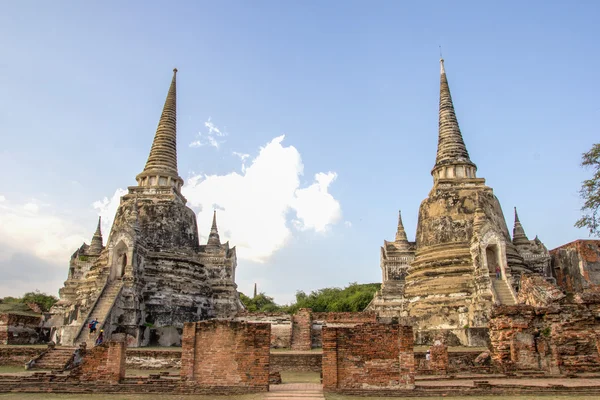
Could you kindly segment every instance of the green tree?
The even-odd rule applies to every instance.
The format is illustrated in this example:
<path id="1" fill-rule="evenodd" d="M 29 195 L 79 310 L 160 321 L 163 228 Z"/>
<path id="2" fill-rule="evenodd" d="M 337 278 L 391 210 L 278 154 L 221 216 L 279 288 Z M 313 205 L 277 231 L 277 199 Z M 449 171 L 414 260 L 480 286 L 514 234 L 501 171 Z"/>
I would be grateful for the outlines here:
<path id="1" fill-rule="evenodd" d="M 376 291 L 380 288 L 380 284 L 362 284 L 352 283 L 344 289 L 338 288 L 326 288 L 313 291 L 308 295 L 302 291 L 296 292 L 296 302 L 288 307 L 287 312 L 294 313 L 301 308 L 310 308 L 316 312 L 358 312 L 363 311 L 372 299 Z"/>
<path id="2" fill-rule="evenodd" d="M 0 299 L 0 302 L 7 304 L 12 303 L 21 303 L 25 304 L 30 303 L 34 303 L 38 305 L 42 311 L 47 312 L 58 300 L 55 296 L 49 295 L 36 290 L 37 291 L 25 293 L 22 297 L 17 298 L 9 296 Z"/>
<path id="3" fill-rule="evenodd" d="M 282 307 L 281 307 L 275 303 L 273 298 L 265 295 L 264 293 L 257 294 L 257 296 L 251 298 L 247 296 L 240 292 L 240 299 L 248 311 L 253 312 L 273 312 L 282 311 Z"/>
<path id="4" fill-rule="evenodd" d="M 584 204 L 581 210 L 584 214 L 574 225 L 579 228 L 588 228 L 590 235 L 597 235 L 600 233 L 599 224 L 600 223 L 598 213 L 600 209 L 600 144 L 594 144 L 590 150 L 582 155 L 581 167 L 593 168 L 593 175 L 591 179 L 583 181 L 580 191 L 580 197 L 584 200 Z"/>

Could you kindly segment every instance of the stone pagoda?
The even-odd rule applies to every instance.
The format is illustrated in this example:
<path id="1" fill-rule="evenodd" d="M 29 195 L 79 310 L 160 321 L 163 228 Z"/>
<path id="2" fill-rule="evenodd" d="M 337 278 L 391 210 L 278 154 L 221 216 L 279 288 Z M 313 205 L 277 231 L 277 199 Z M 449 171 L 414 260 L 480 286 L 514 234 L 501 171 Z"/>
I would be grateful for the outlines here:
<path id="1" fill-rule="evenodd" d="M 396 241 L 392 243 L 385 241 L 382 249 L 381 267 L 384 272 L 382 286 L 367 309 L 377 311 L 381 317 L 410 316 L 416 326 L 417 344 L 431 343 L 435 336 L 442 333 L 448 336 L 450 344 L 478 346 L 485 345 L 487 338 L 487 322 L 493 304 L 514 304 L 520 275 L 534 271 L 520 253 L 518 245 L 511 240 L 500 204 L 492 189 L 485 184 L 485 179 L 477 176 L 477 166 L 470 158 L 461 133 L 455 112 L 444 66 L 444 60 L 440 60 L 441 73 L 440 80 L 439 131 L 436 161 L 431 173 L 433 177 L 433 188 L 420 206 L 415 243 L 408 242 L 400 221 Z M 500 268 L 500 279 L 496 279 L 496 267 Z"/>
<path id="2" fill-rule="evenodd" d="M 222 244 L 218 233 L 215 213 L 207 245 L 200 245 L 196 217 L 181 192 L 183 180 L 178 174 L 176 140 L 176 73 L 175 69 L 147 162 L 142 172 L 136 176 L 137 185 L 128 188 L 128 193 L 121 198 L 106 245 L 102 247 L 102 238 L 99 224 L 90 246 L 84 245 L 72 255 L 68 278 L 60 292 L 60 301 L 51 309 L 52 317 L 47 324 L 53 327 L 53 340 L 60 344 L 67 345 L 94 340 L 88 338 L 87 325 L 91 319 L 98 319 L 106 337 L 121 335 L 131 347 L 152 344 L 171 345 L 179 343 L 183 323 L 213 318 L 230 318 L 243 308 L 236 289 L 235 272 L 237 264 L 235 247 L 230 248 L 229 243 Z"/>

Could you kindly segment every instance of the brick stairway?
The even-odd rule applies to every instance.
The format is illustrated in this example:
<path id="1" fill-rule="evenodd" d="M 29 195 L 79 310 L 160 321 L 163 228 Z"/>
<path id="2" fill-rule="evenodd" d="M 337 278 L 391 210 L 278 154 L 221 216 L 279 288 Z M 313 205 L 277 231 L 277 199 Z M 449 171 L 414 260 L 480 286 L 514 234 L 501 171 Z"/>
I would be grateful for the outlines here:
<path id="1" fill-rule="evenodd" d="M 264 399 L 271 400 L 283 400 L 287 399 L 310 400 L 324 400 L 325 398 L 323 393 L 322 384 L 316 383 L 290 383 L 286 384 L 270 385 L 270 392 L 265 395 Z"/>
<path id="2" fill-rule="evenodd" d="M 113 281 L 108 283 L 87 319 L 83 323 L 83 328 L 74 343 L 78 344 L 85 341 L 90 349 L 95 343 L 96 337 L 102 327 L 108 316 L 122 287 L 122 281 Z M 97 329 L 96 335 L 89 336 L 88 323 L 96 318 L 99 322 Z"/>
<path id="3" fill-rule="evenodd" d="M 513 297 L 506 281 L 501 279 L 496 279 L 495 274 L 489 276 L 492 280 L 494 290 L 496 294 L 496 298 L 498 299 L 501 304 L 508 305 L 512 305 L 516 304 L 516 303 Z"/>
<path id="4" fill-rule="evenodd" d="M 32 369 L 44 369 L 57 371 L 59 370 L 63 370 L 67 364 L 70 360 L 76 348 L 74 347 L 56 347 L 58 348 L 51 349 L 47 352 L 39 359 L 35 363 L 32 367 Z"/>

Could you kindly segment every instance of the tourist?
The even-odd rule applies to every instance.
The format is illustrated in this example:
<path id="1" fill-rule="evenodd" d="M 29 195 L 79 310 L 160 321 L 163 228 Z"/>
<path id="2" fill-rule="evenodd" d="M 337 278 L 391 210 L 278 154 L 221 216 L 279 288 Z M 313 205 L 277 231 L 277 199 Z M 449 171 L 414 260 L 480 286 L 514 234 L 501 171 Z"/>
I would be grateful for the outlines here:
<path id="1" fill-rule="evenodd" d="M 96 340 L 95 344 L 96 346 L 102 344 L 103 342 L 103 332 L 105 331 L 101 330 L 100 331 L 100 332 Z"/>
<path id="2" fill-rule="evenodd" d="M 97 319 L 93 319 L 89 324 L 89 334 L 91 335 L 95 333 L 97 329 L 96 327 L 99 322 Z"/>
<path id="3" fill-rule="evenodd" d="M 427 350 L 426 353 L 425 357 L 426 361 L 430 361 L 431 356 L 430 351 L 431 350 Z"/>
<path id="4" fill-rule="evenodd" d="M 501 270 L 499 265 L 497 265 L 496 268 L 496 279 L 500 279 Z"/>

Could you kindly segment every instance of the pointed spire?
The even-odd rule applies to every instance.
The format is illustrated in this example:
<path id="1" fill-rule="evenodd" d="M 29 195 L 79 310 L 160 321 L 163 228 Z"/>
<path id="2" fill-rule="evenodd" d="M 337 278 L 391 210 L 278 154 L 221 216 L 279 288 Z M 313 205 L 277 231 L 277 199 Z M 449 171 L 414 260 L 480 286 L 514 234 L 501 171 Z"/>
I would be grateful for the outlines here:
<path id="1" fill-rule="evenodd" d="M 214 210 L 213 217 L 213 219 L 211 229 L 209 236 L 207 245 L 210 246 L 216 246 L 220 247 L 221 245 L 220 238 L 218 232 L 216 220 L 216 210 Z"/>
<path id="2" fill-rule="evenodd" d="M 440 88 L 439 111 L 439 127 L 438 146 L 436 159 L 436 163 L 432 172 L 435 177 L 435 172 L 444 169 L 444 174 L 441 178 L 474 178 L 476 167 L 471 161 L 461 133 L 455 112 L 447 78 L 444 65 L 444 60 L 440 58 Z M 445 173 L 445 165 L 462 165 L 467 167 L 467 169 L 457 170 L 453 169 L 452 172 Z"/>
<path id="3" fill-rule="evenodd" d="M 257 283 L 255 283 L 254 286 L 253 298 L 256 298 L 257 296 Z"/>
<path id="4" fill-rule="evenodd" d="M 515 219 L 513 231 L 513 240 L 512 240 L 514 245 L 525 244 L 529 244 L 529 240 L 525 233 L 524 229 L 519 219 L 516 207 L 514 209 L 514 219 Z"/>
<path id="5" fill-rule="evenodd" d="M 176 77 L 177 69 L 174 69 L 171 83 L 155 135 L 148 159 L 143 172 L 136 177 L 139 186 L 175 186 L 178 190 L 183 182 L 179 176 L 177 168 L 176 117 Z"/>
<path id="6" fill-rule="evenodd" d="M 88 253 L 93 254 L 98 254 L 102 251 L 103 245 L 103 240 L 101 230 L 101 217 L 99 217 L 98 222 L 97 228 L 93 236 L 90 246 L 88 250 Z"/>
<path id="7" fill-rule="evenodd" d="M 401 212 L 399 209 L 398 218 L 398 224 L 395 239 L 396 242 L 408 242 L 407 237 L 403 224 L 402 219 Z"/>

